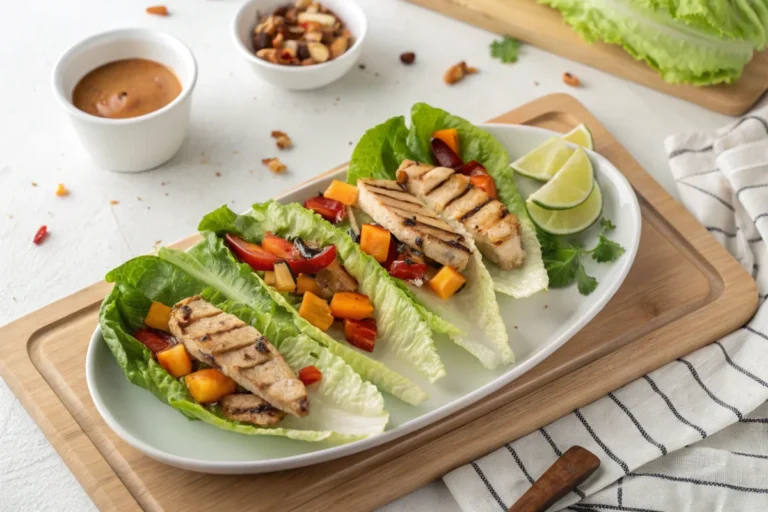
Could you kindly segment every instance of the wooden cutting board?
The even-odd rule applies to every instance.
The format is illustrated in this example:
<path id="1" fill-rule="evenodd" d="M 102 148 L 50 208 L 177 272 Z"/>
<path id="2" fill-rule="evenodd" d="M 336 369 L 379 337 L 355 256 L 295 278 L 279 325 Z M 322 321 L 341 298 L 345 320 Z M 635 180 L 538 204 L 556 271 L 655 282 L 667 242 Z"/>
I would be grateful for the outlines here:
<path id="1" fill-rule="evenodd" d="M 172 468 L 152 460 L 127 445 L 108 428 L 95 409 L 86 386 L 84 368 L 87 345 L 97 322 L 97 310 L 110 287 L 102 281 L 0 329 L 0 372 L 97 505 L 103 510 L 205 510 L 209 509 L 284 510 L 368 510 L 406 494 L 456 468 L 538 428 L 673 360 L 709 343 L 744 324 L 757 308 L 757 291 L 753 280 L 692 216 L 653 180 L 582 105 L 568 95 L 549 95 L 496 118 L 495 122 L 528 124 L 564 132 L 584 121 L 592 130 L 597 151 L 614 163 L 627 177 L 638 194 L 643 216 L 642 239 L 635 263 L 621 289 L 595 319 L 557 352 L 513 383 L 453 416 L 385 445 L 324 464 L 270 474 L 234 476 L 205 475 Z M 178 244 L 187 247 L 195 236 Z"/>
<path id="2" fill-rule="evenodd" d="M 668 84 L 643 62 L 635 60 L 620 47 L 603 43 L 588 44 L 566 24 L 557 10 L 539 4 L 534 0 L 407 0 L 446 15 L 496 33 L 509 35 L 545 50 L 657 90 L 689 101 L 711 110 L 733 116 L 741 115 L 751 108 L 768 89 L 768 51 L 758 53 L 746 67 L 741 78 L 736 83 L 702 87 Z M 569 70 L 562 68 L 561 73 Z"/>

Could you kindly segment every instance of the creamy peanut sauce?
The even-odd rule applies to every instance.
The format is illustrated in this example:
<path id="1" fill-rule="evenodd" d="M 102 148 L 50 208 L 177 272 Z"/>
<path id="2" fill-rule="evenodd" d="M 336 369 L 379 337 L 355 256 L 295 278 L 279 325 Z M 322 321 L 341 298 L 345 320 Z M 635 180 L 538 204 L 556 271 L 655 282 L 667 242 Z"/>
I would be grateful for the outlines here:
<path id="1" fill-rule="evenodd" d="M 182 88 L 178 79 L 170 69 L 154 61 L 143 59 L 126 59 L 112 62 L 96 68 L 83 77 L 75 87 L 72 98 L 73 105 L 84 112 L 100 117 L 111 118 L 129 118 L 141 116 L 160 109 L 174 100 L 180 93 Z"/>

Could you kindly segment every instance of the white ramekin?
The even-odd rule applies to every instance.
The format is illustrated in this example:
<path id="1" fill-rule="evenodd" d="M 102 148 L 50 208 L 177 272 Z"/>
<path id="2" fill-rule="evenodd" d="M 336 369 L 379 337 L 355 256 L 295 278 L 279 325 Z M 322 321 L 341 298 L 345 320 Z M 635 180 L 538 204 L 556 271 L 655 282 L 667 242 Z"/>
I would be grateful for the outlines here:
<path id="1" fill-rule="evenodd" d="M 319 88 L 338 80 L 352 68 L 359 58 L 363 42 L 367 32 L 367 19 L 362 9 L 353 0 L 320 0 L 326 6 L 340 18 L 353 35 L 354 41 L 352 47 L 339 57 L 325 63 L 308 66 L 290 66 L 275 64 L 256 57 L 252 44 L 252 33 L 256 23 L 258 14 L 269 14 L 277 7 L 287 4 L 285 0 L 249 0 L 241 7 L 234 18 L 233 31 L 234 42 L 239 52 L 250 64 L 258 76 L 272 85 L 289 90 L 305 90 Z"/>
<path id="2" fill-rule="evenodd" d="M 56 64 L 53 74 L 54 94 L 68 113 L 83 145 L 98 166 L 114 171 L 137 172 L 154 168 L 166 162 L 176 154 L 184 140 L 189 122 L 190 100 L 197 78 L 197 67 L 195 59 L 189 48 L 177 38 L 161 32 L 144 29 L 118 29 L 90 37 L 68 49 Z M 171 69 L 181 82 L 182 90 L 179 96 L 163 108 L 142 116 L 124 119 L 111 119 L 94 116 L 78 109 L 71 102 L 73 90 L 82 77 L 92 70 L 109 62 L 130 58 L 141 58 L 156 61 Z"/>

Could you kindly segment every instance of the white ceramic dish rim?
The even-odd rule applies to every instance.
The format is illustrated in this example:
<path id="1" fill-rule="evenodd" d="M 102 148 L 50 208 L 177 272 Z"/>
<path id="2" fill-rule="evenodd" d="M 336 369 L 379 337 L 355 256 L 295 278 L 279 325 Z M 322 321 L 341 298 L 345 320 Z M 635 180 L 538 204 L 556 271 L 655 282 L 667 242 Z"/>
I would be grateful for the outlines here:
<path id="1" fill-rule="evenodd" d="M 352 58 L 353 50 L 361 44 L 367 33 L 367 18 L 361 7 L 356 2 L 349 2 L 348 6 L 353 10 L 357 11 L 357 14 L 360 20 L 359 33 L 356 37 L 353 45 L 346 50 L 340 57 L 320 64 L 314 64 L 310 66 L 291 66 L 276 64 L 269 62 L 257 57 L 249 47 L 242 40 L 239 36 L 239 23 L 245 11 L 249 9 L 253 3 L 255 3 L 259 0 L 253 0 L 244 3 L 238 10 L 232 22 L 232 34 L 236 47 L 247 60 L 267 68 L 278 69 L 287 73 L 293 73 L 297 74 L 310 72 L 314 69 L 324 68 L 344 61 L 345 59 Z M 342 21 L 347 24 L 347 19 Z"/>
<path id="2" fill-rule="evenodd" d="M 601 161 L 601 168 L 618 189 L 623 189 L 630 201 L 632 212 L 628 213 L 634 221 L 631 243 L 627 245 L 625 255 L 613 265 L 619 266 L 619 278 L 601 286 L 609 286 L 608 291 L 589 308 L 578 320 L 559 336 L 529 358 L 513 367 L 504 375 L 451 402 L 411 420 L 391 430 L 361 440 L 308 453 L 279 458 L 254 461 L 209 461 L 169 454 L 148 445 L 126 431 L 112 416 L 94 386 L 95 346 L 103 341 L 98 325 L 91 338 L 86 358 L 86 380 L 92 398 L 97 409 L 109 427 L 132 447 L 157 460 L 176 467 L 193 468 L 201 472 L 234 474 L 270 472 L 296 468 L 324 462 L 360 452 L 386 443 L 434 423 L 454 413 L 489 395 L 518 378 L 536 366 L 568 341 L 601 311 L 623 283 L 634 261 L 639 246 L 641 229 L 641 216 L 640 207 L 631 185 L 621 172 L 606 159 L 593 151 L 587 150 L 591 158 Z M 552 131 L 536 127 L 488 123 L 479 126 L 525 129 L 552 135 L 559 135 Z M 312 186 L 320 179 L 330 178 L 326 176 L 306 183 L 279 196 L 278 200 Z"/>
<path id="3" fill-rule="evenodd" d="M 72 115 L 90 123 L 110 125 L 126 125 L 137 124 L 159 116 L 172 109 L 190 96 L 195 87 L 198 74 L 197 62 L 190 48 L 178 38 L 169 34 L 156 30 L 141 28 L 122 28 L 98 33 L 76 43 L 66 50 L 57 61 L 52 76 L 54 94 L 61 105 Z M 188 86 L 182 88 L 181 93 L 171 102 L 159 109 L 137 117 L 118 119 L 105 118 L 89 114 L 77 108 L 67 96 L 62 86 L 63 67 L 76 53 L 100 42 L 119 38 L 143 37 L 151 41 L 163 40 L 182 54 L 184 59 L 189 61 L 192 71 Z"/>

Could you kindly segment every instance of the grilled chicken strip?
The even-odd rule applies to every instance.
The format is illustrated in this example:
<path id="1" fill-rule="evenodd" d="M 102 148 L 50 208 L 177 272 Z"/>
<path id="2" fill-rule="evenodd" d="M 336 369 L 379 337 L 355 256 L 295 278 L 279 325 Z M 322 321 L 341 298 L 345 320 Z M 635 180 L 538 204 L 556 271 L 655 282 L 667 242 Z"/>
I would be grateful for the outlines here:
<path id="1" fill-rule="evenodd" d="M 387 180 L 362 179 L 357 182 L 359 207 L 379 224 L 392 233 L 398 240 L 423 253 L 430 258 L 444 265 L 448 265 L 460 271 L 466 267 L 471 251 L 462 235 L 458 234 L 443 220 L 427 207 L 421 200 L 406 192 L 395 181 Z"/>
<path id="2" fill-rule="evenodd" d="M 471 185 L 469 177 L 445 167 L 436 167 L 404 159 L 397 171 L 397 181 L 406 185 L 408 190 L 445 218 L 460 222 L 472 236 L 481 253 L 505 271 L 522 266 L 525 256 L 525 252 L 521 244 L 521 227 L 517 216 L 512 213 L 499 201 L 492 198 L 482 190 Z"/>
<path id="3" fill-rule="evenodd" d="M 255 395 L 248 393 L 228 395 L 221 399 L 220 404 L 223 415 L 227 418 L 233 420 L 265 427 L 273 426 L 280 422 L 284 417 L 285 413 L 275 408 L 265 401 Z"/>
<path id="4" fill-rule="evenodd" d="M 238 384 L 278 409 L 298 417 L 308 415 L 309 405 L 306 388 L 274 346 L 262 334 L 233 315 L 225 313 L 197 295 L 180 301 L 173 307 L 169 325 L 172 334 L 183 343 L 193 357 L 218 369 Z"/>

